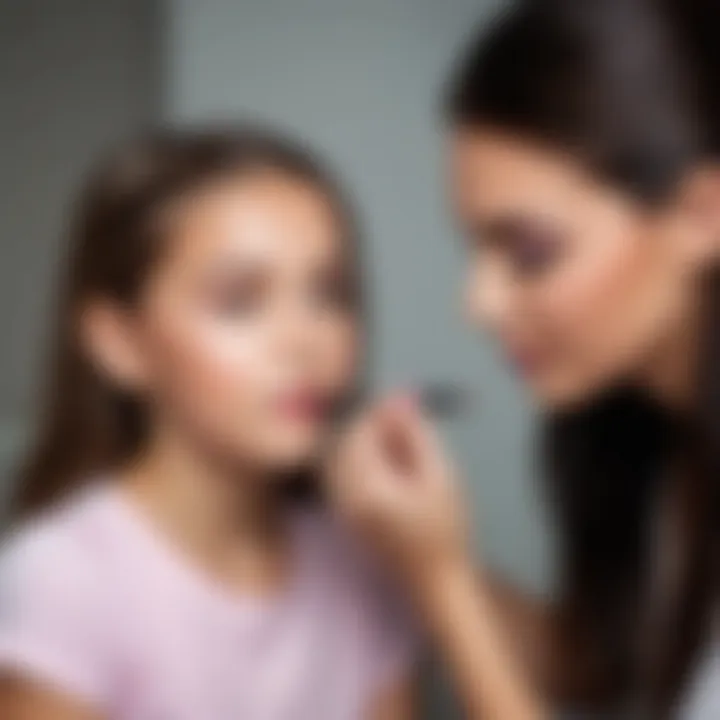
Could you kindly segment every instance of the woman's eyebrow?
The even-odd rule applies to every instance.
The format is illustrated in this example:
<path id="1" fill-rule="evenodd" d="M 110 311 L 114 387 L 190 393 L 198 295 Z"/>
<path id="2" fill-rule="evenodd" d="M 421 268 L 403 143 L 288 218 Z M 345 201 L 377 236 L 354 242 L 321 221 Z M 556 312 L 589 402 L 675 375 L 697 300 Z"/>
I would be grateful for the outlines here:
<path id="1" fill-rule="evenodd" d="M 503 214 L 492 217 L 474 220 L 469 227 L 470 233 L 475 241 L 485 246 L 500 247 L 508 245 L 517 237 L 518 233 L 527 229 L 528 221 L 515 214 Z"/>
<path id="2" fill-rule="evenodd" d="M 485 219 L 478 219 L 470 227 L 472 236 L 484 245 L 495 247 L 506 247 L 515 243 L 521 238 L 530 234 L 544 238 L 554 235 L 557 229 L 551 221 L 546 218 L 540 217 L 535 218 L 513 212 L 509 212 Z"/>

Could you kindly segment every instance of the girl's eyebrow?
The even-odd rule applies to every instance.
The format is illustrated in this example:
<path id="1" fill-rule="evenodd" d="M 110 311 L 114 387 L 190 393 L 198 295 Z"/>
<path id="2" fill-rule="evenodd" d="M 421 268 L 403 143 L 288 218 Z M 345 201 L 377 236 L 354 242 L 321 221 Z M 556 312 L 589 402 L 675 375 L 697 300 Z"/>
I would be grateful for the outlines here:
<path id="1" fill-rule="evenodd" d="M 205 262 L 203 268 L 205 272 L 211 275 L 227 276 L 264 267 L 268 264 L 268 259 L 264 257 L 259 253 L 255 254 L 251 253 L 243 254 L 229 252 L 212 258 Z"/>

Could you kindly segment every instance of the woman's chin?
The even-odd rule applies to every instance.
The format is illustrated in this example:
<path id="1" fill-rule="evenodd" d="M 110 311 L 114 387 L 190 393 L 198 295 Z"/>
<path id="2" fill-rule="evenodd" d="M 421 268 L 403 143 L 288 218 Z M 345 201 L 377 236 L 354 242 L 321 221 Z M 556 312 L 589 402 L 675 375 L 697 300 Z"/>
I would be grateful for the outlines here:
<path id="1" fill-rule="evenodd" d="M 596 397 L 602 390 L 602 384 L 589 382 L 564 376 L 555 378 L 546 378 L 530 383 L 530 393 L 537 404 L 544 410 L 550 412 L 570 412 L 581 408 Z"/>

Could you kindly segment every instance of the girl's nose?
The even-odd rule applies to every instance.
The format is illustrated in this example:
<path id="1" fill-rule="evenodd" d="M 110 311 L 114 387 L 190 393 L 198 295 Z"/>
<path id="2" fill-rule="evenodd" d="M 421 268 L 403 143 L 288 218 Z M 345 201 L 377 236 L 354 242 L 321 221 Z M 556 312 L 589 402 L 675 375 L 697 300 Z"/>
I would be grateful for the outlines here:
<path id="1" fill-rule="evenodd" d="M 311 361 L 318 346 L 318 338 L 322 332 L 322 321 L 312 311 L 301 306 L 287 308 L 278 329 L 278 339 L 286 352 L 293 354 L 299 360 Z"/>

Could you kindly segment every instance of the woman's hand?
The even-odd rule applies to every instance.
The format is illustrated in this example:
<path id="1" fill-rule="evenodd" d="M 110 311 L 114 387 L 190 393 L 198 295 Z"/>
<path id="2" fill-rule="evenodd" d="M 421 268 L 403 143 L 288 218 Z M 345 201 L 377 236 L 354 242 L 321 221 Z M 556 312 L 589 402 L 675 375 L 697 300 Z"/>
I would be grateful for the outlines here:
<path id="1" fill-rule="evenodd" d="M 329 476 L 330 492 L 337 507 L 364 539 L 372 543 L 412 585 L 416 593 L 430 592 L 446 574 L 465 567 L 472 573 L 466 546 L 466 522 L 454 472 L 441 449 L 439 440 L 411 397 L 401 396 L 381 402 L 357 420 L 340 440 L 331 462 Z"/>
<path id="2" fill-rule="evenodd" d="M 377 405 L 357 421 L 339 441 L 329 472 L 330 491 L 339 510 L 356 530 L 394 563 L 394 568 L 405 578 L 425 622 L 445 658 L 470 718 L 497 720 L 540 720 L 545 717 L 540 700 L 535 696 L 512 655 L 498 615 L 484 583 L 479 580 L 466 547 L 466 521 L 454 474 L 436 437 L 411 398 L 395 398 Z"/>

